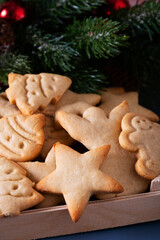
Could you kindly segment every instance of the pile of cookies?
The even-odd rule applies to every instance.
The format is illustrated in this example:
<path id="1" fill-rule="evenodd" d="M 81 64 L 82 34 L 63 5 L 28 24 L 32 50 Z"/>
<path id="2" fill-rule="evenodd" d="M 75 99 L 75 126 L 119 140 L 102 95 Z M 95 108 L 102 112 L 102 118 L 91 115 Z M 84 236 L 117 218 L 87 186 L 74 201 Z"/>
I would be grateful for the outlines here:
<path id="1" fill-rule="evenodd" d="M 125 93 L 122 88 L 112 88 L 105 91 L 101 92 L 101 96 L 96 94 L 78 94 L 68 90 L 71 84 L 71 80 L 67 77 L 59 75 L 46 73 L 19 75 L 11 72 L 8 77 L 9 88 L 3 93 L 0 94 L 0 178 L 0 216 L 19 215 L 21 210 L 27 209 L 33 207 L 48 207 L 66 203 L 71 217 L 74 222 L 78 221 L 84 210 L 91 196 L 94 195 L 98 199 L 103 199 L 140 193 L 147 190 L 151 180 L 160 174 L 160 125 L 156 123 L 159 119 L 157 115 L 149 110 L 144 108 L 138 104 L 138 94 L 135 92 Z M 83 144 L 87 149 L 82 153 L 76 150 L 77 144 L 80 148 Z"/>

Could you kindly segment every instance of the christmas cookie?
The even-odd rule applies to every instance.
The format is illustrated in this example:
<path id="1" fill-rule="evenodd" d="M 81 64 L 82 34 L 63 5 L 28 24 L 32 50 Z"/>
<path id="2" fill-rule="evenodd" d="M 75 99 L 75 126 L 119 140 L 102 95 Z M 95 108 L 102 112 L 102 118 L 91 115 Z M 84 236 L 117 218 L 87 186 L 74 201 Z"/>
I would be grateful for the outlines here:
<path id="1" fill-rule="evenodd" d="M 146 118 L 142 116 L 137 116 L 137 115 L 133 113 L 129 113 L 124 116 L 124 117 L 122 121 L 122 132 L 119 139 L 120 143 L 123 148 L 128 150 L 131 151 L 136 152 L 138 160 L 135 166 L 137 173 L 143 177 L 151 180 L 156 177 L 160 174 L 160 125 L 156 123 L 152 122 Z"/>
<path id="2" fill-rule="evenodd" d="M 100 105 L 100 109 L 101 108 L 105 111 L 106 115 L 108 115 L 110 111 L 124 100 L 125 100 L 128 102 L 130 110 L 130 112 L 134 112 L 137 114 L 143 115 L 145 117 L 153 121 L 159 121 L 159 117 L 154 113 L 148 109 L 143 107 L 142 106 L 138 104 L 138 93 L 136 92 L 128 92 L 120 94 L 117 94 L 117 91 L 114 91 L 114 88 L 113 88 L 108 91 L 103 91 L 102 94 L 102 104 Z M 121 92 L 119 91 L 118 91 L 119 93 Z"/>
<path id="3" fill-rule="evenodd" d="M 44 131 L 45 139 L 43 147 L 41 151 L 41 155 L 44 159 L 45 158 L 52 147 L 54 143 L 59 142 L 66 145 L 70 145 L 74 142 L 73 138 L 71 138 L 69 134 L 63 129 L 62 128 L 57 130 L 54 125 L 54 118 L 52 117 L 46 116 L 46 124 L 44 128 Z"/>
<path id="4" fill-rule="evenodd" d="M 42 148 L 44 141 L 44 133 L 43 128 L 45 124 L 45 119 L 44 115 L 40 114 L 35 114 L 30 116 L 26 116 L 26 117 L 21 114 L 20 114 L 16 116 L 10 116 L 5 118 L 1 118 L 0 121 L 0 156 L 2 156 L 15 161 L 28 161 L 34 159 L 40 152 Z"/>
<path id="5" fill-rule="evenodd" d="M 45 177 L 52 172 L 56 168 L 56 164 L 54 150 L 54 146 L 53 146 L 47 156 L 45 160 L 45 162 L 37 162 L 39 161 L 31 162 L 22 162 L 18 164 L 23 167 L 27 172 L 27 177 L 36 183 L 40 181 L 41 179 Z M 48 207 L 57 205 L 60 203 L 64 202 L 64 201 L 63 197 L 59 195 L 49 194 L 43 194 L 45 198 L 44 199 L 41 203 L 36 206 L 36 208 L 43 207 Z"/>
<path id="6" fill-rule="evenodd" d="M 53 105 L 52 103 L 47 106 L 44 110 L 43 113 L 50 116 L 54 116 L 55 112 L 61 109 L 64 105 L 68 105 L 72 104 L 76 102 L 82 102 L 82 101 L 89 104 L 94 106 L 95 105 L 99 103 L 101 99 L 101 96 L 97 94 L 78 94 L 72 91 L 68 90 L 67 90 L 57 104 Z"/>
<path id="7" fill-rule="evenodd" d="M 14 215 L 19 215 L 21 210 L 23 210 L 31 207 L 41 202 L 44 198 L 42 195 L 33 189 L 34 185 L 34 183 L 26 177 L 26 172 L 24 169 L 14 162 L 1 157 L 0 160 L 0 217 Z"/>
<path id="8" fill-rule="evenodd" d="M 7 98 L 6 94 L 5 93 L 1 93 L 0 96 L 0 117 L 6 117 L 12 115 L 16 115 L 21 113 L 16 106 L 11 104 Z"/>
<path id="9" fill-rule="evenodd" d="M 17 106 L 24 115 L 30 115 L 36 112 L 36 111 L 44 109 L 51 101 L 55 104 L 61 97 L 64 93 L 70 86 L 71 85 L 71 81 L 72 80 L 67 77 L 59 75 L 53 74 L 44 73 L 36 74 L 31 74 L 21 75 L 13 73 L 10 73 L 8 77 L 9 79 L 9 87 L 6 91 L 7 96 L 11 104 L 16 104 Z"/>
<path id="10" fill-rule="evenodd" d="M 92 106 L 92 105 L 89 104 L 85 102 L 76 102 L 71 104 L 65 105 L 64 105 L 55 112 L 55 125 L 56 129 L 61 128 L 61 126 L 58 121 L 57 119 L 58 111 L 62 111 L 67 112 L 74 113 L 78 115 L 82 116 L 85 110 Z"/>
<path id="11" fill-rule="evenodd" d="M 89 200 L 90 196 L 95 192 L 108 192 L 106 193 L 115 192 L 119 192 L 123 191 L 122 186 L 112 178 L 106 175 L 98 169 L 106 157 L 108 153 L 110 146 L 103 146 L 90 151 L 83 154 L 81 154 L 70 148 L 64 145 L 57 143 L 55 146 L 55 150 L 56 168 L 53 172 L 40 181 L 36 186 L 37 190 L 51 192 L 58 194 L 63 194 L 66 203 L 71 217 L 74 222 L 78 221 L 83 212 L 86 205 Z"/>
<path id="12" fill-rule="evenodd" d="M 135 170 L 136 155 L 125 150 L 120 146 L 119 141 L 119 136 L 121 132 L 121 121 L 125 114 L 130 111 L 127 102 L 123 101 L 120 105 L 116 107 L 110 112 L 109 117 L 106 116 L 105 112 L 101 109 L 97 107 L 93 107 L 89 108 L 84 112 L 83 117 L 78 116 L 75 114 L 59 111 L 57 117 L 60 123 L 68 132 L 73 138 L 80 142 L 84 145 L 89 149 L 93 149 L 104 145 L 108 143 L 111 147 L 110 151 L 107 157 L 104 161 L 100 169 L 105 173 L 111 176 L 121 184 L 125 191 L 117 196 L 133 194 L 143 192 L 148 188 L 149 181 L 139 176 Z M 107 198 L 116 196 L 118 195 L 114 195 L 102 194 L 97 196 L 99 198 Z"/>

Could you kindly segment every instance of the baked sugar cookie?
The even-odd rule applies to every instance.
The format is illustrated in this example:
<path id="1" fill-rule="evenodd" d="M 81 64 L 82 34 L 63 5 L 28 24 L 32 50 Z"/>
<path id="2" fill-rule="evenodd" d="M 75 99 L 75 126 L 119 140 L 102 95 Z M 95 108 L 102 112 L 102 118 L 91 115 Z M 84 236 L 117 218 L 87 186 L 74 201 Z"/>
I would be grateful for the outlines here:
<path id="1" fill-rule="evenodd" d="M 7 98 L 6 94 L 3 92 L 4 93 L 0 93 L 0 118 L 2 117 L 6 117 L 12 115 L 16 115 L 21 113 L 16 106 L 11 104 Z"/>
<path id="2" fill-rule="evenodd" d="M 135 166 L 137 173 L 143 177 L 151 180 L 160 175 L 160 124 L 155 123 L 142 116 L 139 116 L 133 113 L 127 113 L 122 120 L 122 132 L 119 139 L 120 143 L 123 148 L 128 150 L 131 151 L 136 152 L 138 160 L 137 161 Z"/>
<path id="3" fill-rule="evenodd" d="M 109 117 L 106 116 L 105 112 L 101 109 L 97 107 L 93 107 L 89 108 L 84 112 L 83 117 L 78 116 L 75 114 L 68 113 L 60 111 L 58 113 L 57 118 L 62 126 L 74 139 L 80 142 L 84 145 L 89 149 L 93 149 L 104 145 L 108 143 L 111 147 L 110 151 L 106 159 L 103 163 L 100 169 L 105 173 L 110 176 L 111 176 L 121 184 L 124 188 L 124 192 L 119 194 L 114 194 L 110 195 L 106 194 L 97 195 L 99 199 L 108 198 L 116 196 L 129 195 L 143 192 L 148 188 L 149 181 L 139 176 L 135 170 L 136 155 L 125 150 L 120 146 L 119 141 L 119 136 L 121 132 L 121 121 L 125 114 L 130 111 L 127 103 L 128 102 L 124 101 L 110 112 Z"/>
<path id="4" fill-rule="evenodd" d="M 45 177 L 53 171 L 56 167 L 55 155 L 54 151 L 54 147 L 53 145 L 45 160 L 45 162 L 37 162 L 39 161 L 31 162 L 22 162 L 18 164 L 23 167 L 27 172 L 27 174 L 28 178 L 32 180 L 33 182 L 38 183 L 41 179 Z M 36 206 L 36 208 L 46 207 L 55 206 L 59 204 L 59 203 L 63 203 L 64 201 L 63 197 L 61 195 L 49 194 L 43 194 L 45 198 L 44 199 L 41 203 Z"/>
<path id="5" fill-rule="evenodd" d="M 14 162 L 1 157 L 0 160 L 0 217 L 7 216 L 15 215 L 19 215 L 21 210 L 23 210 L 31 207 L 41 202 L 44 198 L 42 195 L 33 189 L 34 185 L 34 183 L 26 177 L 26 172 L 24 169 Z"/>
<path id="6" fill-rule="evenodd" d="M 95 192 L 119 192 L 123 191 L 122 186 L 116 181 L 99 170 L 100 166 L 107 155 L 110 147 L 108 145 L 100 147 L 85 153 L 81 154 L 72 149 L 67 146 L 57 143 L 55 146 L 55 150 L 56 168 L 53 172 L 40 181 L 36 186 L 37 189 L 41 191 L 51 192 L 59 194 L 63 194 L 66 203 L 71 217 L 74 222 L 78 221 L 83 212 L 85 207 L 88 202 L 91 195 Z"/>
<path id="7" fill-rule="evenodd" d="M 23 116 L 22 114 L 18 114 L 20 115 L 5 117 L 7 118 L 1 118 L 0 121 L 0 156 L 2 156 L 15 161 L 28 161 L 34 159 L 40 152 L 43 146 L 44 140 L 44 133 L 43 128 L 45 124 L 45 116 L 41 114 L 36 114 L 29 116 Z"/>
<path id="8" fill-rule="evenodd" d="M 59 110 L 66 105 L 75 104 L 73 103 L 80 102 L 84 102 L 89 104 L 93 106 L 98 104 L 100 102 L 101 98 L 101 96 L 97 94 L 79 94 L 74 92 L 70 90 L 67 90 L 61 98 L 57 103 L 58 104 L 53 105 L 52 103 L 47 106 L 43 111 L 43 112 L 45 115 L 54 116 L 55 112 Z"/>
<path id="9" fill-rule="evenodd" d="M 9 79 L 9 87 L 6 91 L 7 96 L 11 104 L 16 104 L 17 106 L 24 115 L 30 115 L 36 112 L 45 108 L 51 101 L 55 104 L 61 97 L 64 93 L 70 86 L 71 85 L 71 81 L 72 80 L 67 77 L 59 75 L 46 73 L 19 75 L 21 74 L 10 73 L 8 77 Z"/>
<path id="10" fill-rule="evenodd" d="M 110 91 L 103 91 L 102 94 L 102 104 L 100 105 L 100 109 L 101 108 L 105 111 L 106 115 L 108 115 L 112 109 L 118 105 L 124 100 L 128 101 L 130 112 L 134 112 L 137 114 L 139 114 L 151 120 L 156 122 L 159 121 L 159 118 L 155 113 L 148 109 L 143 107 L 142 106 L 138 104 L 138 92 L 126 92 L 121 94 L 117 94 L 117 92 L 112 89 L 108 90 Z"/>

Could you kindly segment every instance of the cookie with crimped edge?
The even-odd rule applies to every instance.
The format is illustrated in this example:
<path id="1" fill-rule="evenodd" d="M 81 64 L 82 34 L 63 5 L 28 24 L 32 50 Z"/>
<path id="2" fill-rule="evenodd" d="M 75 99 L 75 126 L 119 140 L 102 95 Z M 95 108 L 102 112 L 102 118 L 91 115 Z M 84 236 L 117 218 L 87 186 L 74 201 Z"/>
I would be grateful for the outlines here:
<path id="1" fill-rule="evenodd" d="M 44 144 L 40 154 L 43 157 L 41 158 L 45 158 L 52 147 L 54 143 L 59 142 L 66 145 L 71 146 L 74 141 L 74 139 L 70 137 L 70 135 L 62 128 L 57 130 L 54 125 L 54 118 L 49 116 L 46 116 L 46 124 L 44 128 L 44 132 L 45 138 Z"/>
<path id="2" fill-rule="evenodd" d="M 122 90 L 120 95 L 120 89 L 114 90 L 114 88 L 112 88 L 101 92 L 102 100 L 102 104 L 100 105 L 100 109 L 101 108 L 105 111 L 106 115 L 108 115 L 112 109 L 118 105 L 124 100 L 128 101 L 130 112 L 134 112 L 143 116 L 151 120 L 156 122 L 159 121 L 159 117 L 155 113 L 148 109 L 142 106 L 138 103 L 138 92 L 124 92 L 123 94 Z"/>
<path id="3" fill-rule="evenodd" d="M 41 202 L 44 198 L 42 195 L 35 190 L 33 188 L 35 184 L 28 178 L 26 176 L 26 171 L 16 163 L 12 161 L 5 158 L 0 157 L 0 217 L 6 216 L 19 215 L 21 210 L 24 210 L 34 206 L 35 205 Z"/>
<path id="4" fill-rule="evenodd" d="M 43 146 L 44 140 L 44 133 L 43 128 L 45 124 L 45 116 L 42 114 L 36 114 L 29 116 L 25 116 L 21 114 L 19 114 L 19 115 L 6 117 L 0 119 L 0 156 L 2 156 L 15 161 L 28 161 L 34 159 L 40 152 Z"/>
<path id="5" fill-rule="evenodd" d="M 57 117 L 60 123 L 65 130 L 76 140 L 80 142 L 84 145 L 89 149 L 93 149 L 99 147 L 108 143 L 111 147 L 110 151 L 106 159 L 103 163 L 100 169 L 107 174 L 111 176 L 121 184 L 124 188 L 124 192 L 119 194 L 100 194 L 96 196 L 101 199 L 109 198 L 117 196 L 121 196 L 134 194 L 144 192 L 148 188 L 149 181 L 141 177 L 136 173 L 135 169 L 136 155 L 125 150 L 120 146 L 119 141 L 119 136 L 121 132 L 121 121 L 125 114 L 130 111 L 127 102 L 123 101 L 122 103 L 113 109 L 110 113 L 108 118 L 103 110 L 97 107 L 93 107 L 89 108 L 84 112 L 83 117 L 78 116 L 74 114 L 59 111 Z"/>
<path id="6" fill-rule="evenodd" d="M 55 146 L 56 169 L 50 174 L 43 179 L 36 185 L 36 189 L 40 191 L 52 192 L 58 194 L 63 194 L 66 203 L 71 217 L 74 222 L 78 221 L 84 210 L 84 209 L 88 202 L 91 195 L 96 192 L 108 192 L 106 193 L 115 192 L 122 192 L 123 188 L 120 184 L 111 177 L 105 174 L 98 169 L 106 157 L 111 146 L 107 145 L 94 149 L 83 154 L 81 154 L 67 146 L 57 143 Z"/>
<path id="7" fill-rule="evenodd" d="M 59 100 L 66 90 L 70 87 L 71 83 L 71 79 L 67 77 L 55 74 L 44 73 L 36 74 L 28 74 L 22 75 L 14 73 L 11 73 L 8 75 L 9 87 L 6 91 L 7 96 L 11 104 L 16 104 L 17 106 L 24 115 L 30 115 L 38 111 L 43 109 L 51 102 L 55 103 Z"/>
<path id="8" fill-rule="evenodd" d="M 33 181 L 33 182 L 38 183 L 41 179 L 45 177 L 53 171 L 56 167 L 55 155 L 54 151 L 54 147 L 53 145 L 47 156 L 45 160 L 45 162 L 33 161 L 35 162 L 25 162 L 17 163 L 21 166 L 27 171 L 27 177 Z M 63 203 L 64 201 L 63 197 L 61 195 L 49 194 L 43 194 L 45 198 L 44 199 L 40 204 L 36 205 L 36 208 L 46 207 L 55 206 L 59 204 L 59 203 Z"/>
<path id="9" fill-rule="evenodd" d="M 151 180 L 158 176 L 160 173 L 160 124 L 152 122 L 146 118 L 142 116 L 138 116 L 137 114 L 133 113 L 127 113 L 122 120 L 122 133 L 120 134 L 119 141 L 121 145 L 123 148 L 136 153 L 138 159 L 135 165 L 135 168 L 138 174 L 143 177 Z"/>
<path id="10" fill-rule="evenodd" d="M 11 104 L 8 99 L 5 93 L 3 92 L 1 93 L 0 94 L 0 118 L 2 117 L 6 117 L 12 115 L 16 115 L 21 113 L 18 108 L 14 105 Z"/>
<path id="11" fill-rule="evenodd" d="M 72 104 L 78 102 L 82 102 L 82 101 L 89 104 L 93 106 L 96 105 L 100 102 L 101 98 L 101 96 L 97 94 L 92 94 L 88 93 L 84 94 L 79 94 L 74 92 L 70 90 L 67 90 L 58 102 L 54 106 L 51 102 L 43 111 L 43 113 L 48 115 L 50 116 L 54 116 L 55 112 L 61 109 L 63 106 Z"/>

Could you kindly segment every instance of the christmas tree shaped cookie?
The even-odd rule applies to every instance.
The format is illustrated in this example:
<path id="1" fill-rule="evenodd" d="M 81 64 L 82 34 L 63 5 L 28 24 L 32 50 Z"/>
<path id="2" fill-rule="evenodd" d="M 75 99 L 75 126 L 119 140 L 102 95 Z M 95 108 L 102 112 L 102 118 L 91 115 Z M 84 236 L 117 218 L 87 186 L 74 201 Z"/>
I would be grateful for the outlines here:
<path id="1" fill-rule="evenodd" d="M 53 74 L 44 73 L 36 74 L 31 74 L 21 75 L 13 73 L 10 73 L 8 77 L 9 79 L 9 87 L 6 91 L 7 96 L 11 104 L 16 104 L 17 106 L 24 115 L 30 115 L 36 112 L 36 111 L 44 109 L 51 101 L 55 103 L 59 100 L 66 90 L 70 87 L 71 83 L 71 79 L 68 78 L 64 76 Z"/>
<path id="2" fill-rule="evenodd" d="M 151 180 L 160 175 L 160 125 L 156 123 L 152 122 L 146 118 L 142 116 L 137 116 L 136 114 L 132 113 L 127 113 L 122 120 L 122 132 L 119 139 L 120 143 L 123 148 L 136 153 L 138 159 L 135 165 L 136 171 L 143 177 Z"/>
<path id="3" fill-rule="evenodd" d="M 31 207 L 39 203 L 43 200 L 44 197 L 39 193 L 33 189 L 34 185 L 34 183 L 26 177 L 26 172 L 24 169 L 14 162 L 1 157 L 0 160 L 0 217 L 14 215 L 19 215 L 21 210 L 23 210 Z"/>
<path id="4" fill-rule="evenodd" d="M 111 176 L 121 184 L 124 188 L 124 192 L 118 195 L 128 195 L 143 192 L 147 189 L 149 182 L 148 180 L 144 179 L 137 174 L 135 170 L 136 155 L 125 150 L 120 146 L 119 141 L 119 136 L 121 132 L 121 121 L 125 114 L 130 111 L 127 103 L 128 102 L 124 101 L 110 112 L 109 117 L 106 116 L 105 112 L 101 109 L 97 107 L 93 107 L 89 108 L 84 112 L 83 117 L 78 116 L 74 114 L 60 111 L 58 113 L 57 118 L 62 126 L 64 127 L 73 138 L 85 145 L 89 149 L 93 149 L 102 146 L 106 144 L 110 144 L 111 148 L 109 153 L 106 159 L 101 166 L 101 170 L 105 173 Z M 99 198 L 107 198 L 112 197 L 117 195 L 102 194 L 97 196 Z"/>
<path id="5" fill-rule="evenodd" d="M 44 141 L 44 133 L 43 128 L 45 124 L 45 119 L 44 115 L 40 114 L 36 114 L 29 116 L 24 116 L 20 114 L 16 116 L 10 116 L 5 118 L 1 118 L 0 121 L 0 156 L 2 156 L 15 161 L 28 161 L 34 159 L 40 152 L 42 148 Z"/>
<path id="6" fill-rule="evenodd" d="M 71 217 L 74 222 L 78 221 L 83 212 L 85 207 L 88 202 L 91 195 L 95 192 L 120 192 L 124 190 L 121 185 L 111 177 L 103 173 L 99 168 L 102 163 L 107 155 L 110 148 L 109 145 L 106 145 L 87 152 L 83 154 L 81 154 L 67 146 L 57 143 L 55 146 L 56 169 L 51 173 L 40 181 L 36 186 L 37 189 L 41 191 L 45 191 L 59 194 L 63 194 L 66 203 Z"/>

